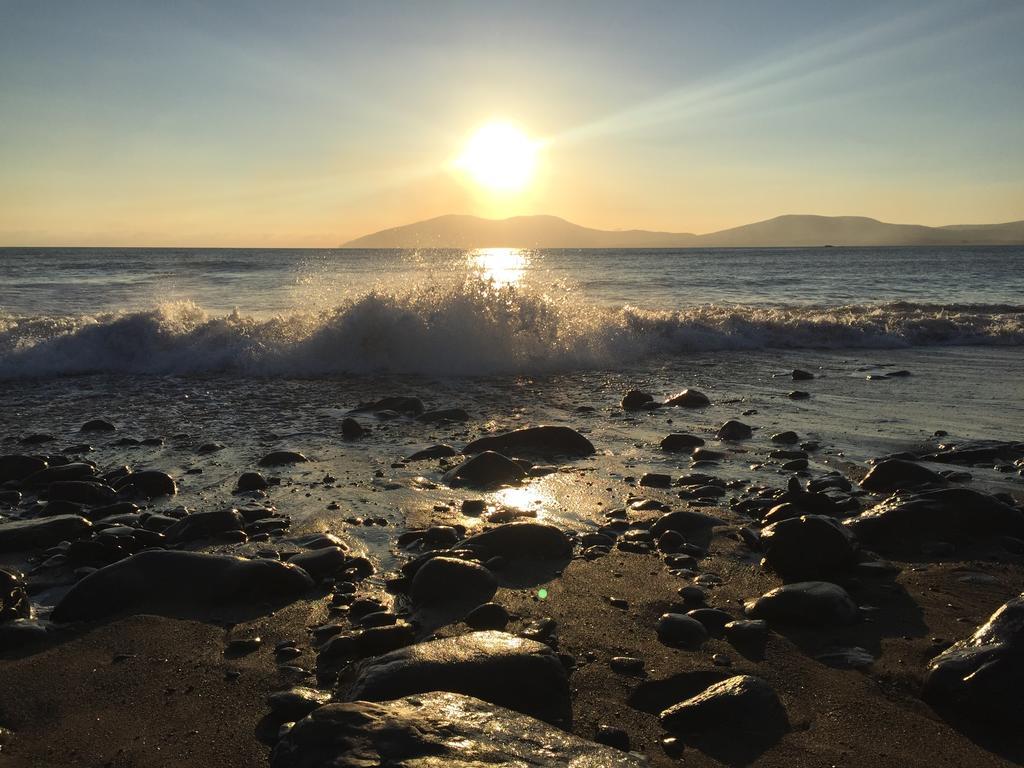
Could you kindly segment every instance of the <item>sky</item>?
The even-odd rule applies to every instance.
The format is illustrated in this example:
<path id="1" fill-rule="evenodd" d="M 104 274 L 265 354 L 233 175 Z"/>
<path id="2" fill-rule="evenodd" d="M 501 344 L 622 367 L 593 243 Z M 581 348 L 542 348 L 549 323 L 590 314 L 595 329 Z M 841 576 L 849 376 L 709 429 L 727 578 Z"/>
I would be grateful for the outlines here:
<path id="1" fill-rule="evenodd" d="M 1024 220 L 1024 2 L 987 0 L 872 2 L 809 0 L 578 2 L 237 2 L 0 0 L 0 245 L 333 246 L 376 230 L 453 212 L 499 217 L 543 212 L 597 228 L 707 232 L 789 213 L 871 216 L 885 221 L 934 225 Z M 535 171 L 521 190 L 490 190 L 458 170 L 455 163 L 477 129 L 496 120 L 516 126 L 536 146 Z"/>

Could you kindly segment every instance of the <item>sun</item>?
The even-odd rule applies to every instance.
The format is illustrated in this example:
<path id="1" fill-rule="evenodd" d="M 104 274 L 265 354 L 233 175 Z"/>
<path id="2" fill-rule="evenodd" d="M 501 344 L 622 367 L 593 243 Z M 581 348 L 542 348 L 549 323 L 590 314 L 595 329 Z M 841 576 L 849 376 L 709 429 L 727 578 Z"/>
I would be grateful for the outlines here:
<path id="1" fill-rule="evenodd" d="M 505 122 L 491 122 L 482 126 L 470 137 L 461 154 L 454 162 L 454 167 L 464 173 L 477 184 L 490 191 L 507 193 L 521 191 L 531 181 L 536 165 L 539 142 L 531 139 L 515 125 Z"/>

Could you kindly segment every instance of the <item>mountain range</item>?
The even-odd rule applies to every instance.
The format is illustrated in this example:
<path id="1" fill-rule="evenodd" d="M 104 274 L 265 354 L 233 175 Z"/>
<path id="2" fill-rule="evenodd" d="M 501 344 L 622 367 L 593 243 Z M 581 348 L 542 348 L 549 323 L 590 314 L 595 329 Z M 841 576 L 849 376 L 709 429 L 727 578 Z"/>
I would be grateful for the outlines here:
<path id="1" fill-rule="evenodd" d="M 679 233 L 638 230 L 603 230 L 584 227 L 554 216 L 544 215 L 524 216 L 502 219 L 487 219 L 469 215 L 446 215 L 380 231 L 345 243 L 342 247 L 367 249 L 448 248 L 462 249 L 492 247 L 537 248 L 639 248 L 860 246 L 967 245 L 1024 245 L 1024 221 L 997 224 L 930 226 L 885 223 L 868 217 L 835 217 L 811 215 L 785 215 L 759 222 L 705 234 Z"/>

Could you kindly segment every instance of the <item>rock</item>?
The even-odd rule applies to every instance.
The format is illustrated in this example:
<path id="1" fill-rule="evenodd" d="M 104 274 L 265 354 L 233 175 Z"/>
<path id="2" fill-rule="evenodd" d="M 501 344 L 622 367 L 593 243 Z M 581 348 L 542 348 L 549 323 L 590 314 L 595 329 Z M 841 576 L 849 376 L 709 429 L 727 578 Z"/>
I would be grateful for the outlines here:
<path id="1" fill-rule="evenodd" d="M 293 601 L 314 585 L 309 575 L 299 568 L 269 559 L 248 560 L 229 556 L 179 551 L 149 550 L 104 567 L 77 582 L 57 604 L 52 613 L 53 621 L 64 622 L 92 619 L 124 612 L 140 612 L 183 611 L 187 614 L 198 608 L 221 610 L 230 606 L 265 612 L 270 605 Z"/>
<path id="2" fill-rule="evenodd" d="M 213 454 L 225 449 L 226 447 L 223 443 L 215 442 L 203 443 L 196 449 L 198 454 L 205 455 Z"/>
<path id="3" fill-rule="evenodd" d="M 448 445 L 442 444 L 437 444 L 413 453 L 403 460 L 409 462 L 427 460 L 450 457 L 457 455 L 455 449 Z"/>
<path id="4" fill-rule="evenodd" d="M 541 560 L 568 558 L 572 552 L 572 544 L 561 530 L 552 525 L 530 521 L 523 521 L 501 525 L 466 538 L 458 545 L 462 549 L 471 550 L 484 558 L 501 557 L 512 559 Z"/>
<path id="5" fill-rule="evenodd" d="M 410 624 L 403 622 L 397 622 L 390 625 L 368 628 L 354 633 L 332 637 L 321 647 L 317 661 L 319 667 L 329 667 L 359 659 L 387 654 L 412 644 L 415 638 L 414 630 Z"/>
<path id="6" fill-rule="evenodd" d="M 31 603 L 27 595 L 24 580 L 21 574 L 12 570 L 0 569 L 0 623 L 6 622 L 20 618 L 31 618 L 32 614 Z"/>
<path id="7" fill-rule="evenodd" d="M 310 460 L 300 452 L 281 450 L 272 452 L 267 454 L 259 461 L 259 465 L 265 467 L 286 465 L 309 462 Z"/>
<path id="8" fill-rule="evenodd" d="M 700 621 L 684 614 L 674 613 L 665 613 L 659 619 L 656 626 L 658 638 L 661 642 L 670 645 L 676 645 L 692 649 L 699 648 L 708 637 L 708 632 Z"/>
<path id="9" fill-rule="evenodd" d="M 74 540 L 89 536 L 92 532 L 92 524 L 83 517 L 76 515 L 57 515 L 49 517 L 0 523 L 0 552 L 11 552 L 51 546 L 65 540 Z"/>
<path id="10" fill-rule="evenodd" d="M 629 411 L 640 410 L 654 401 L 654 397 L 650 394 L 639 390 L 628 390 L 622 398 L 620 403 L 621 409 Z"/>
<path id="11" fill-rule="evenodd" d="M 787 395 L 788 398 L 794 400 L 801 400 L 810 398 L 810 393 L 806 391 L 794 390 L 795 391 L 790 391 Z"/>
<path id="12" fill-rule="evenodd" d="M 557 655 L 545 644 L 498 631 L 483 631 L 416 644 L 358 664 L 339 682 L 338 697 L 342 700 L 378 701 L 431 691 L 446 690 L 471 696 L 555 723 L 568 723 L 571 718 L 567 673 Z"/>
<path id="13" fill-rule="evenodd" d="M 853 538 L 847 529 L 832 518 L 825 516 L 805 515 L 775 522 L 762 529 L 760 536 L 760 544 L 769 565 L 783 578 L 814 578 L 828 575 L 847 569 L 855 563 L 856 556 Z"/>
<path id="14" fill-rule="evenodd" d="M 623 729 L 607 725 L 598 725 L 595 734 L 594 741 L 625 752 L 629 752 L 631 747 L 629 736 Z"/>
<path id="15" fill-rule="evenodd" d="M 463 453 L 469 455 L 490 451 L 508 455 L 544 457 L 557 456 L 587 456 L 595 453 L 595 449 L 591 442 L 577 431 L 565 426 L 538 426 L 520 429 L 499 435 L 483 437 L 471 442 L 464 448 Z"/>
<path id="16" fill-rule="evenodd" d="M 270 486 L 267 480 L 260 472 L 244 472 L 238 479 L 236 487 L 237 492 L 242 493 L 265 490 Z"/>
<path id="17" fill-rule="evenodd" d="M 74 462 L 66 464 L 46 467 L 24 478 L 22 482 L 27 487 L 39 487 L 48 485 L 54 482 L 63 481 L 85 480 L 95 478 L 97 471 L 94 465 L 84 462 Z"/>
<path id="18" fill-rule="evenodd" d="M 17 455 L 5 455 L 0 457 L 0 483 L 11 481 L 21 481 L 46 469 L 48 465 L 46 460 L 35 456 Z"/>
<path id="19" fill-rule="evenodd" d="M 419 397 L 405 396 L 388 396 L 375 401 L 361 403 L 351 412 L 355 413 L 369 411 L 392 411 L 402 414 L 416 416 L 423 414 L 425 409 L 422 401 Z"/>
<path id="20" fill-rule="evenodd" d="M 235 508 L 215 511 L 196 513 L 187 516 L 163 531 L 170 543 L 186 542 L 206 538 L 228 531 L 239 531 L 244 528 L 245 520 Z"/>
<path id="21" fill-rule="evenodd" d="M 716 683 L 697 695 L 672 706 L 660 713 L 659 718 L 664 728 L 677 733 L 696 733 L 728 730 L 734 737 L 741 733 L 754 731 L 785 732 L 789 728 L 787 715 L 774 690 L 769 684 L 759 678 L 746 675 L 739 675 Z"/>
<path id="22" fill-rule="evenodd" d="M 417 417 L 417 420 L 426 423 L 451 422 L 465 422 L 469 421 L 471 417 L 469 413 L 461 408 L 449 408 L 434 410 L 424 412 Z"/>
<path id="23" fill-rule="evenodd" d="M 410 595 L 414 607 L 442 607 L 459 606 L 463 607 L 478 606 L 490 600 L 497 590 L 497 581 L 488 569 L 477 563 L 449 557 L 434 557 L 419 568 L 412 580 Z"/>
<path id="24" fill-rule="evenodd" d="M 671 486 L 671 476 L 666 474 L 658 473 L 645 473 L 638 481 L 638 486 L 646 487 L 667 488 Z"/>
<path id="25" fill-rule="evenodd" d="M 281 721 L 294 721 L 302 719 L 318 708 L 329 703 L 331 698 L 329 693 L 306 687 L 295 687 L 287 690 L 274 692 L 268 696 L 267 701 L 273 714 Z"/>
<path id="26" fill-rule="evenodd" d="M 48 631 L 46 623 L 27 618 L 16 618 L 11 620 L 0 623 L 0 652 L 20 649 L 46 639 L 48 635 Z M 2 746 L 2 739 L 0 739 L 0 746 Z"/>
<path id="27" fill-rule="evenodd" d="M 348 558 L 343 549 L 337 546 L 319 547 L 293 556 L 286 561 L 301 568 L 312 576 L 314 580 L 319 581 L 333 576 L 344 567 Z"/>
<path id="28" fill-rule="evenodd" d="M 945 488 L 915 493 L 897 494 L 845 522 L 860 541 L 872 542 L 881 547 L 899 545 L 905 542 L 918 543 L 928 540 L 939 540 L 958 543 L 977 536 L 1024 536 L 1024 512 L 1003 502 L 994 496 L 965 488 Z"/>
<path id="29" fill-rule="evenodd" d="M 714 526 L 723 525 L 724 521 L 716 517 L 688 510 L 678 510 L 664 515 L 657 519 L 651 528 L 651 534 L 657 538 L 667 531 L 676 531 L 684 535 L 707 531 Z"/>
<path id="30" fill-rule="evenodd" d="M 860 482 L 861 487 L 872 492 L 888 492 L 898 490 L 904 490 L 927 484 L 943 485 L 946 481 L 942 476 L 925 467 L 910 461 L 895 459 L 889 459 L 874 465 Z"/>
<path id="31" fill-rule="evenodd" d="M 695 408 L 709 406 L 710 402 L 709 398 L 703 393 L 699 391 L 691 389 L 684 389 L 684 390 L 666 399 L 664 405 L 668 407 L 678 407 Z"/>
<path id="32" fill-rule="evenodd" d="M 488 602 L 474 608 L 465 618 L 465 623 L 474 630 L 503 630 L 510 620 L 509 612 L 498 603 Z"/>
<path id="33" fill-rule="evenodd" d="M 817 626 L 852 624 L 859 619 L 860 613 L 857 605 L 843 588 L 830 582 L 810 581 L 790 584 L 771 590 L 760 597 L 746 601 L 744 607 L 748 617 L 786 624 Z"/>
<path id="34" fill-rule="evenodd" d="M 928 664 L 923 693 L 928 700 L 938 705 L 962 709 L 964 713 L 987 716 L 1019 717 L 1021 706 L 1020 690 L 1024 680 L 1024 666 L 1021 662 L 1021 649 L 1024 645 L 1024 593 L 1002 605 L 969 638 L 959 641 L 932 659 Z"/>
<path id="35" fill-rule="evenodd" d="M 166 473 L 155 470 L 144 470 L 130 473 L 116 482 L 114 487 L 119 491 L 128 490 L 146 498 L 153 498 L 161 496 L 174 496 L 177 492 L 176 482 Z"/>
<path id="36" fill-rule="evenodd" d="M 485 451 L 468 459 L 446 473 L 442 478 L 450 486 L 466 485 L 481 488 L 489 488 L 516 483 L 525 478 L 526 473 L 520 465 L 501 454 L 491 451 Z"/>
<path id="37" fill-rule="evenodd" d="M 614 748 L 586 741 L 535 719 L 468 696 L 440 691 L 379 703 L 363 701 L 325 705 L 294 725 L 274 749 L 270 768 L 366 768 L 373 765 L 406 768 L 431 765 L 486 766 L 493 768 L 563 768 L 570 765 L 580 768 L 639 768 L 647 762 Z"/>
<path id="38" fill-rule="evenodd" d="M 725 611 L 714 608 L 697 608 L 687 612 L 686 615 L 700 622 L 711 636 L 716 637 L 720 637 L 724 634 L 724 626 L 732 621 L 732 616 Z"/>
<path id="39" fill-rule="evenodd" d="M 752 427 L 737 420 L 729 420 L 722 425 L 716 435 L 719 440 L 734 441 L 749 439 L 752 435 Z"/>
<path id="40" fill-rule="evenodd" d="M 791 375 L 793 380 L 811 380 L 815 378 L 814 374 L 804 370 L 800 369 L 793 370 Z"/>
<path id="41" fill-rule="evenodd" d="M 693 449 L 704 445 L 705 441 L 700 437 L 688 434 L 678 433 L 673 433 L 668 435 L 660 442 L 661 449 L 667 452 L 687 452 Z"/>
<path id="42" fill-rule="evenodd" d="M 80 432 L 112 432 L 116 431 L 115 425 L 110 422 L 103 419 L 93 419 L 83 424 L 80 428 Z"/>
<path id="43" fill-rule="evenodd" d="M 609 659 L 609 667 L 617 673 L 638 676 L 643 675 L 645 663 L 643 659 L 635 657 L 621 656 L 616 656 Z"/>
<path id="44" fill-rule="evenodd" d="M 771 435 L 770 440 L 775 443 L 791 445 L 799 442 L 799 437 L 797 433 L 793 431 L 785 431 Z M 792 457 L 795 458 L 803 458 L 801 457 Z"/>
<path id="45" fill-rule="evenodd" d="M 925 460 L 943 463 L 968 464 L 995 462 L 1009 462 L 1021 459 L 1024 455 L 1024 442 L 980 441 L 970 441 L 959 444 L 941 444 L 937 452 L 920 457 Z"/>
<path id="46" fill-rule="evenodd" d="M 347 417 L 341 421 L 341 433 L 344 440 L 353 440 L 364 436 L 368 432 L 355 418 Z"/>
<path id="47" fill-rule="evenodd" d="M 126 515 L 135 515 L 140 511 L 140 507 L 133 502 L 121 501 L 87 510 L 82 514 L 91 521 L 105 520 L 108 518 Z"/>
<path id="48" fill-rule="evenodd" d="M 50 484 L 47 490 L 47 498 L 50 502 L 57 501 L 67 501 L 89 505 L 101 505 L 110 504 L 116 499 L 117 493 L 112 487 L 102 483 L 87 481 L 59 481 Z"/>
<path id="49" fill-rule="evenodd" d="M 767 638 L 769 631 L 768 623 L 763 620 L 733 620 L 723 625 L 723 631 L 727 640 L 734 645 L 739 646 L 762 644 Z"/>

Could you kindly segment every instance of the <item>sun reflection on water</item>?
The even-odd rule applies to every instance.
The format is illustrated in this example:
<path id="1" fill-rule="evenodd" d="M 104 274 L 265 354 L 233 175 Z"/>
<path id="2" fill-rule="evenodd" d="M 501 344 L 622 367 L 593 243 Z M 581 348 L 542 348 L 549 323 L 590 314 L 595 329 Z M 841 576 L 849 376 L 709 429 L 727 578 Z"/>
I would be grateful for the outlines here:
<path id="1" fill-rule="evenodd" d="M 522 281 L 530 265 L 530 258 L 527 251 L 514 248 L 484 248 L 471 251 L 467 257 L 467 263 L 470 270 L 479 274 L 481 278 L 491 283 L 497 287 L 503 287 L 517 285 Z"/>

